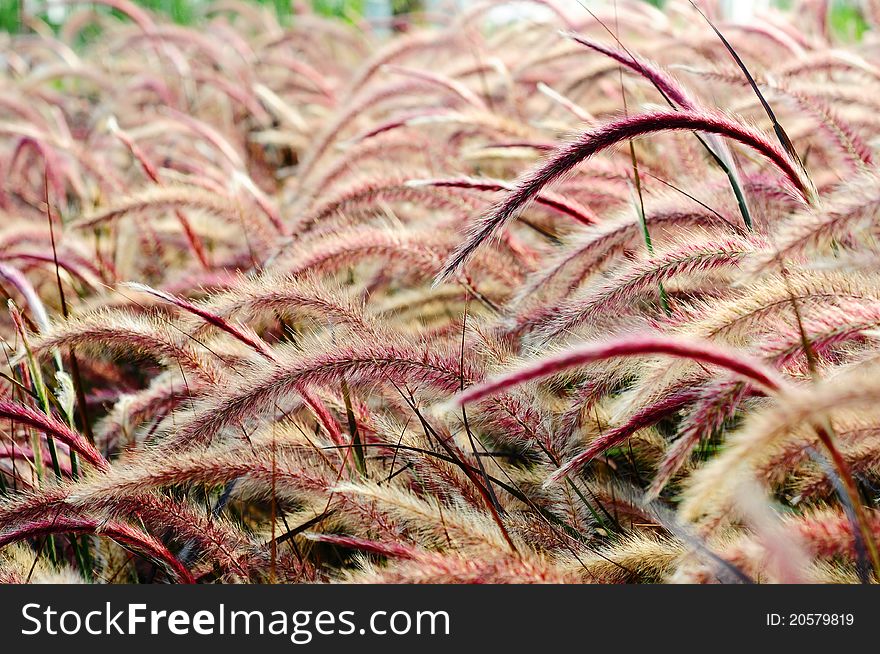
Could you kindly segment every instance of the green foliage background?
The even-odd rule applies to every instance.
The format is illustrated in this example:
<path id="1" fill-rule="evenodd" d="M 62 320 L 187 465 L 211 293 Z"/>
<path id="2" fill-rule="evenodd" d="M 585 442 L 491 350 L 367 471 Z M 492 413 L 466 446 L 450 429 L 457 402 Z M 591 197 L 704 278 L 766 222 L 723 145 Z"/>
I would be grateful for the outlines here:
<path id="1" fill-rule="evenodd" d="M 166 15 L 179 24 L 192 24 L 200 19 L 205 8 L 210 5 L 210 2 L 195 0 L 134 0 L 135 4 Z M 364 0 L 312 0 L 311 4 L 318 13 L 335 16 L 345 19 L 350 19 L 363 13 Z M 21 30 L 21 8 L 25 0 L 0 0 L 0 31 L 16 32 Z M 282 22 L 289 20 L 291 13 L 291 0 L 247 0 L 254 4 L 273 7 Z M 45 12 L 39 12 L 40 17 L 45 18 Z M 81 5 L 88 5 L 85 1 Z"/>
<path id="2" fill-rule="evenodd" d="M 831 4 L 829 20 L 833 30 L 839 38 L 850 41 L 860 39 L 868 27 L 858 3 L 853 0 L 834 0 Z M 196 0 L 135 0 L 136 4 L 167 15 L 176 22 L 183 24 L 190 24 L 199 20 L 203 10 L 209 3 Z M 334 15 L 346 20 L 350 20 L 362 14 L 364 7 L 364 0 L 312 0 L 312 4 L 316 11 L 325 15 Z M 21 7 L 24 0 L 0 0 L 0 31 L 17 32 L 21 30 Z M 291 0 L 248 0 L 255 4 L 273 7 L 282 23 L 289 21 L 291 14 Z M 776 4 L 785 7 L 791 7 L 798 0 L 777 0 Z M 407 0 L 391 0 L 392 6 L 399 10 L 401 5 L 409 4 Z M 665 0 L 645 0 L 661 8 Z"/>

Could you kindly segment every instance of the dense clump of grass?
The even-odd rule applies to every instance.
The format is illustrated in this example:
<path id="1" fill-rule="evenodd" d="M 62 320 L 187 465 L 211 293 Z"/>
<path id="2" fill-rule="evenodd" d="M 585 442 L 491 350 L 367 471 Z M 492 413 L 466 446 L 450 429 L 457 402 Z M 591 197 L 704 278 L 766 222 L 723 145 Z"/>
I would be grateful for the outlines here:
<path id="1" fill-rule="evenodd" d="M 123 582 L 713 582 L 726 580 L 852 582 L 877 580 L 880 519 L 873 492 L 880 480 L 878 213 L 880 180 L 875 164 L 880 66 L 873 29 L 848 47 L 822 11 L 772 12 L 743 27 L 686 2 L 632 3 L 570 14 L 543 2 L 546 19 L 497 23 L 490 2 L 448 16 L 399 15 L 391 25 L 298 13 L 284 20 L 265 7 L 228 1 L 189 19 L 120 0 L 74 7 L 57 31 L 40 22 L 3 42 L 0 108 L 0 349 L 0 580 Z"/>

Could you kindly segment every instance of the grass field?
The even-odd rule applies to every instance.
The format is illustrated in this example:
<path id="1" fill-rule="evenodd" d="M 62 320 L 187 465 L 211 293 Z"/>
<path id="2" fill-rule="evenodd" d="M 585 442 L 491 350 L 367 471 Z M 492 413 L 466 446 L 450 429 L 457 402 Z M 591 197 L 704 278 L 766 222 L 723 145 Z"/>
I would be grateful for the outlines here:
<path id="1" fill-rule="evenodd" d="M 330 17 L 301 3 L 289 14 L 235 0 L 190 12 L 184 4 L 103 0 L 73 5 L 57 25 L 31 18 L 0 39 L 0 382 L 0 582 L 125 583 L 441 583 L 876 582 L 880 523 L 880 269 L 878 265 L 880 103 L 880 4 L 799 3 L 758 13 L 750 24 L 730 23 L 714 3 L 608 1 L 591 10 L 538 1 L 527 15 L 492 2 L 371 22 L 357 9 Z"/>

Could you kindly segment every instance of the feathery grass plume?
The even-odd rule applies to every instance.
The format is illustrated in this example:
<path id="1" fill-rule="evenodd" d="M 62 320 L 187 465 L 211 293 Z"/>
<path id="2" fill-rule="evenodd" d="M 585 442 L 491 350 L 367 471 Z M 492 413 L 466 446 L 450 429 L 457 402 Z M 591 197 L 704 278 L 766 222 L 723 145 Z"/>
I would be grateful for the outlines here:
<path id="1" fill-rule="evenodd" d="M 684 336 L 709 339 L 738 347 L 754 348 L 756 343 L 768 343 L 753 352 L 776 364 L 794 363 L 796 367 L 805 360 L 800 334 L 789 335 L 787 345 L 770 350 L 770 343 L 779 340 L 776 334 L 784 324 L 789 331 L 797 328 L 791 310 L 792 297 L 805 314 L 839 315 L 834 308 L 840 306 L 864 315 L 863 305 L 872 306 L 876 301 L 878 290 L 873 276 L 841 275 L 837 273 L 795 269 L 790 271 L 788 281 L 776 274 L 743 286 L 728 299 L 685 303 L 679 306 L 679 312 L 665 326 Z M 682 382 L 699 384 L 705 381 L 706 374 L 693 376 L 695 370 L 680 363 L 672 365 L 658 361 L 646 363 L 638 373 L 638 379 L 620 410 L 637 413 L 645 406 L 657 402 L 667 394 L 677 392 Z M 817 335 L 825 331 L 831 344 L 837 337 L 844 341 L 848 333 L 857 339 L 861 329 L 849 329 L 815 323 Z M 866 321 L 861 328 L 869 327 L 872 322 Z"/>
<path id="2" fill-rule="evenodd" d="M 640 581 L 657 582 L 666 579 L 684 552 L 674 541 L 638 534 L 625 539 L 616 548 L 595 552 L 587 551 L 553 557 L 530 555 L 526 557 L 489 559 L 437 554 L 421 554 L 412 561 L 385 567 L 363 564 L 362 569 L 346 575 L 343 580 L 355 583 L 632 583 Z"/>
<path id="3" fill-rule="evenodd" d="M 649 134 L 668 131 L 693 130 L 722 135 L 750 147 L 770 161 L 807 203 L 811 203 L 813 193 L 797 167 L 787 155 L 758 131 L 722 114 L 709 111 L 672 111 L 658 110 L 650 113 L 621 118 L 586 132 L 569 144 L 562 147 L 546 161 L 519 181 L 515 190 L 472 226 L 465 240 L 448 260 L 438 276 L 438 280 L 444 279 L 460 268 L 479 246 L 524 208 L 544 187 L 565 175 L 577 165 L 595 154 L 620 142 Z"/>
<path id="4" fill-rule="evenodd" d="M 844 245 L 849 237 L 858 236 L 861 231 L 875 229 L 874 223 L 880 201 L 880 180 L 875 170 L 868 170 L 851 177 L 825 199 L 820 207 L 814 210 L 801 212 L 793 216 L 780 227 L 774 252 L 769 252 L 763 257 L 756 259 L 755 266 L 759 270 L 773 266 L 787 259 L 795 258 L 812 249 L 827 247 L 833 243 L 839 246 Z"/>
<path id="5" fill-rule="evenodd" d="M 118 523 L 120 519 L 133 519 L 155 532 L 170 532 L 175 540 L 196 547 L 224 570 L 247 577 L 244 558 L 250 548 L 249 542 L 237 529 L 215 515 L 204 515 L 203 511 L 183 502 L 145 492 L 147 488 L 133 485 L 125 492 L 115 492 L 120 476 L 125 480 L 126 466 L 121 470 L 71 484 L 8 500 L 0 504 L 0 513 L 4 526 L 10 529 L 35 523 L 51 523 L 59 516 L 67 516 L 101 524 L 111 521 Z"/>
<path id="6" fill-rule="evenodd" d="M 702 440 L 706 439 L 722 428 L 723 424 L 734 416 L 739 404 L 751 389 L 744 382 L 727 380 L 713 383 L 698 392 L 694 400 L 694 406 L 679 428 L 676 440 L 666 453 L 648 490 L 647 497 L 652 500 L 657 497 L 669 481 L 683 466 L 692 452 Z"/>
<path id="7" fill-rule="evenodd" d="M 670 75 L 656 66 L 628 52 L 619 51 L 580 35 L 572 33 L 566 36 L 580 44 L 595 51 L 599 52 L 630 69 L 650 81 L 667 101 L 684 109 L 697 109 L 697 105 L 682 85 Z"/>
<path id="8" fill-rule="evenodd" d="M 822 363 L 829 361 L 841 362 L 849 358 L 843 346 L 850 341 L 868 339 L 880 320 L 880 308 L 876 302 L 851 302 L 841 301 L 838 306 L 822 307 L 816 310 L 814 315 L 802 323 L 805 333 L 809 336 L 811 353 L 805 351 L 800 329 L 782 329 L 760 345 L 760 353 L 768 360 L 778 367 L 787 367 L 796 370 L 808 367 L 807 356 L 813 356 Z"/>
<path id="9" fill-rule="evenodd" d="M 317 276 L 349 267 L 367 257 L 385 256 L 390 260 L 407 264 L 414 271 L 425 277 L 430 276 L 440 260 L 440 255 L 426 231 L 422 229 L 414 230 L 392 229 L 385 227 L 366 226 L 341 231 L 332 235 L 323 235 L 313 247 L 284 256 L 276 263 L 276 267 L 290 275 L 298 277 L 308 275 Z"/>
<path id="10" fill-rule="evenodd" d="M 709 343 L 647 334 L 641 335 L 637 334 L 603 343 L 584 345 L 537 361 L 529 366 L 470 388 L 458 395 L 455 400 L 460 405 L 471 403 L 516 385 L 558 373 L 568 368 L 611 357 L 627 357 L 660 354 L 688 359 L 722 367 L 747 379 L 770 391 L 778 391 L 783 385 L 776 372 L 740 353 L 723 349 Z M 568 461 L 548 478 L 547 484 L 555 483 L 592 459 L 608 446 L 601 440 Z"/>
<path id="11" fill-rule="evenodd" d="M 473 105 L 478 110 L 488 110 L 488 106 L 480 97 L 459 81 L 441 74 L 434 73 L 418 69 L 387 64 L 381 69 L 385 71 L 400 75 L 407 76 L 422 80 L 449 90 L 456 95 L 469 104 Z"/>
<path id="12" fill-rule="evenodd" d="M 228 334 L 269 359 L 273 358 L 271 351 L 266 343 L 257 335 L 246 327 L 239 325 L 234 325 L 225 318 L 209 311 L 189 301 L 166 292 L 135 282 L 130 282 L 124 285 L 133 290 L 143 292 L 165 301 L 199 318 L 208 324 Z"/>
<path id="13" fill-rule="evenodd" d="M 293 233 L 299 235 L 327 222 L 335 216 L 343 216 L 350 221 L 361 212 L 367 213 L 374 212 L 384 205 L 405 202 L 423 206 L 434 210 L 448 212 L 454 215 L 462 214 L 478 206 L 462 194 L 446 194 L 435 191 L 427 186 L 412 185 L 408 180 L 394 177 L 390 179 L 376 179 L 346 187 L 334 196 L 322 201 L 308 211 L 294 226 Z"/>
<path id="14" fill-rule="evenodd" d="M 149 315 L 139 315 L 113 310 L 100 310 L 93 313 L 72 317 L 68 320 L 51 325 L 49 330 L 36 336 L 32 342 L 33 351 L 37 355 L 59 349 L 79 349 L 102 354 L 109 349 L 122 355 L 151 357 L 168 368 L 180 366 L 183 370 L 210 381 L 217 381 L 223 374 L 216 363 L 209 359 L 215 355 L 197 351 L 196 346 L 190 346 L 169 324 Z"/>
<path id="15" fill-rule="evenodd" d="M 347 548 L 379 555 L 407 559 L 415 558 L 413 549 L 397 543 L 385 543 L 354 537 L 335 534 L 305 533 L 304 536 L 309 540 L 336 545 Z"/>
<path id="16" fill-rule="evenodd" d="M 851 520 L 844 511 L 820 507 L 803 515 L 790 519 L 792 529 L 814 552 L 818 557 L 829 558 L 842 555 L 854 558 L 858 556 L 859 545 L 851 527 Z M 875 509 L 868 513 L 872 533 L 876 534 L 880 528 L 880 516 Z"/>
<path id="17" fill-rule="evenodd" d="M 66 445 L 99 470 L 105 472 L 109 469 L 109 465 L 105 458 L 83 437 L 65 424 L 54 418 L 25 406 L 0 400 L 0 417 L 4 418 L 43 432 Z"/>
<path id="18" fill-rule="evenodd" d="M 179 374 L 179 370 L 171 370 L 154 378 L 146 388 L 136 392 L 122 393 L 115 397 L 115 402 L 106 415 L 96 422 L 94 429 L 94 437 L 97 445 L 104 452 L 113 453 L 121 446 L 133 446 L 149 433 L 144 429 L 145 423 L 152 423 L 193 399 L 206 390 L 206 385 L 193 378 L 186 378 Z"/>
<path id="19" fill-rule="evenodd" d="M 765 276 L 744 285 L 728 299 L 719 302 L 694 302 L 673 319 L 675 330 L 702 338 L 721 339 L 735 345 L 742 345 L 750 341 L 753 336 L 768 327 L 774 328 L 789 311 L 792 298 L 809 313 L 813 307 L 832 307 L 842 303 L 865 301 L 870 302 L 880 299 L 880 280 L 872 274 L 846 274 L 830 271 L 795 268 L 788 271 L 788 280 L 777 274 Z"/>
<path id="20" fill-rule="evenodd" d="M 146 175 L 156 184 L 162 184 L 157 168 L 143 151 L 132 139 L 127 133 L 120 129 L 115 118 L 111 118 L 108 122 L 108 130 L 122 141 L 139 161 Z M 204 245 L 194 231 L 190 222 L 182 210 L 176 210 L 175 214 L 193 251 L 206 269 L 210 267 L 205 252 Z"/>
<path id="21" fill-rule="evenodd" d="M 201 211 L 224 220 L 233 225 L 245 224 L 261 240 L 270 240 L 265 226 L 257 219 L 252 210 L 233 197 L 220 195 L 214 192 L 194 186 L 154 186 L 133 194 L 108 207 L 77 219 L 71 226 L 82 229 L 95 227 L 129 214 L 168 210 L 190 210 Z"/>
<path id="22" fill-rule="evenodd" d="M 223 292 L 211 294 L 203 302 L 203 307 L 215 315 L 253 327 L 273 322 L 280 316 L 293 318 L 305 315 L 311 316 L 322 325 L 328 323 L 343 325 L 361 333 L 367 333 L 376 328 L 363 309 L 347 291 L 317 277 L 313 278 L 306 275 L 297 276 L 268 271 L 252 278 L 240 277 Z M 207 324 L 196 328 L 197 334 L 209 328 Z"/>
<path id="23" fill-rule="evenodd" d="M 563 107 L 584 123 L 591 124 L 596 122 L 596 118 L 591 114 L 569 99 L 556 91 L 543 82 L 539 82 L 536 86 L 537 90 L 539 91 L 555 102 Z"/>
<path id="24" fill-rule="evenodd" d="M 276 361 L 264 364 L 254 364 L 253 369 L 240 384 L 203 403 L 192 417 L 174 433 L 174 442 L 187 445 L 208 441 L 221 430 L 264 415 L 282 398 L 300 386 L 337 384 L 345 379 L 349 385 L 368 385 L 381 386 L 389 381 L 433 388 L 438 392 L 453 392 L 464 378 L 468 383 L 479 377 L 466 360 L 462 366 L 454 350 L 429 346 L 423 343 L 408 343 L 402 340 L 395 342 L 387 335 L 382 343 L 373 342 L 368 336 L 363 340 L 359 339 L 348 345 L 334 344 L 317 345 L 307 357 L 292 347 L 276 348 Z"/>
<path id="25" fill-rule="evenodd" d="M 380 87 L 372 92 L 362 94 L 344 105 L 344 111 L 340 111 L 316 138 L 305 158 L 299 170 L 299 178 L 301 183 L 311 182 L 316 173 L 317 165 L 327 154 L 334 142 L 338 140 L 342 132 L 354 122 L 357 118 L 368 110 L 397 99 L 402 96 L 414 95 L 428 87 L 436 93 L 446 89 L 439 89 L 433 84 L 418 80 L 409 79 L 405 81 Z M 369 134 L 382 133 L 371 129 Z"/>
<path id="26" fill-rule="evenodd" d="M 315 179 L 315 188 L 324 193 L 329 189 L 336 188 L 354 176 L 362 175 L 368 170 L 386 171 L 393 170 L 397 166 L 411 166 L 414 160 L 419 161 L 419 169 L 431 170 L 436 165 L 444 166 L 452 164 L 451 153 L 444 148 L 438 148 L 435 141 L 414 130 L 409 130 L 405 136 L 392 130 L 398 127 L 403 127 L 410 118 L 415 118 L 419 113 L 386 123 L 387 129 L 369 136 L 363 135 L 353 140 L 351 145 L 345 149 L 345 155 L 321 170 L 320 176 Z M 315 201 L 315 194 L 303 190 L 302 204 Z"/>
<path id="27" fill-rule="evenodd" d="M 604 342 L 583 345 L 564 352 L 541 359 L 527 367 L 482 383 L 463 392 L 455 397 L 456 404 L 461 405 L 478 401 L 497 392 L 536 379 L 556 374 L 568 368 L 612 357 L 646 356 L 658 354 L 684 358 L 720 366 L 757 383 L 762 387 L 772 391 L 780 389 L 783 383 L 776 372 L 768 368 L 762 363 L 735 351 L 724 349 L 707 342 L 649 334 L 635 334 Z"/>
<path id="28" fill-rule="evenodd" d="M 65 499 L 68 504 L 93 510 L 118 511 L 130 497 L 151 491 L 177 487 L 181 488 L 214 487 L 239 479 L 242 488 L 236 492 L 242 496 L 264 497 L 271 493 L 273 474 L 279 497 L 300 499 L 319 494 L 328 488 L 335 478 L 336 472 L 328 462 L 325 470 L 314 464 L 315 457 L 310 457 L 308 443 L 275 442 L 261 437 L 255 439 L 253 449 L 240 443 L 223 444 L 162 456 L 149 452 L 123 463 L 116 464 L 110 474 L 82 482 L 69 489 Z M 265 456 L 274 448 L 277 456 L 274 473 L 271 462 Z M 154 508 L 156 512 L 167 511 L 169 507 L 158 503 Z"/>
<path id="29" fill-rule="evenodd" d="M 400 274 L 399 281 L 413 278 L 417 281 L 431 279 L 446 254 L 452 250 L 453 237 L 444 230 L 440 231 L 423 228 L 392 228 L 388 226 L 358 226 L 319 236 L 313 246 L 281 257 L 274 267 L 294 277 L 330 275 L 369 260 L 384 259 L 387 263 L 385 271 L 407 266 Z M 505 285 L 520 278 L 531 259 L 529 251 L 522 251 L 515 240 L 511 239 L 497 248 L 486 250 L 481 257 L 474 259 L 472 267 L 461 277 L 473 289 L 473 274 L 477 272 Z"/>
<path id="30" fill-rule="evenodd" d="M 554 307 L 549 321 L 535 326 L 542 338 L 550 339 L 570 330 L 583 321 L 595 319 L 603 313 L 615 313 L 623 309 L 622 305 L 630 303 L 646 290 L 652 290 L 678 276 L 711 273 L 715 270 L 737 266 L 740 261 L 761 250 L 764 245 L 758 241 L 732 237 L 724 238 L 715 236 L 684 243 L 665 252 L 655 252 L 636 262 L 613 277 L 587 286 L 562 304 Z"/>
<path id="31" fill-rule="evenodd" d="M 830 105 L 820 97 L 810 96 L 799 92 L 786 90 L 782 92 L 800 107 L 816 116 L 819 127 L 835 142 L 841 151 L 853 165 L 856 170 L 874 167 L 873 155 L 870 147 L 853 127 L 839 117 Z"/>
<path id="32" fill-rule="evenodd" d="M 792 430 L 791 438 L 777 448 L 770 450 L 756 460 L 755 465 L 756 477 L 766 481 L 771 487 L 780 491 L 793 493 L 796 502 L 824 500 L 835 491 L 833 476 L 824 468 L 816 463 L 811 455 L 820 445 L 816 433 L 806 425 Z M 876 412 L 858 409 L 851 411 L 837 411 L 834 415 L 834 425 L 837 441 L 847 463 L 855 474 L 867 479 L 876 475 L 875 456 Z"/>
<path id="33" fill-rule="evenodd" d="M 684 520 L 695 520 L 703 516 L 720 516 L 732 502 L 730 485 L 749 471 L 757 458 L 783 445 L 792 432 L 800 425 L 820 418 L 836 410 L 869 405 L 879 390 L 871 378 L 871 367 L 858 366 L 827 380 L 805 387 L 787 387 L 769 407 L 750 416 L 740 428 L 728 436 L 725 451 L 691 475 L 679 511 Z"/>
<path id="34" fill-rule="evenodd" d="M 347 573 L 342 580 L 348 583 L 375 584 L 542 584 L 578 583 L 582 578 L 571 563 L 561 567 L 545 557 L 482 559 L 462 555 L 425 552 L 409 557 L 412 562 L 388 567 L 380 567 L 363 562 L 360 570 Z"/>
<path id="35" fill-rule="evenodd" d="M 484 498 L 454 461 L 426 455 L 431 449 L 431 440 L 422 432 L 418 432 L 404 425 L 386 420 L 377 426 L 377 438 L 382 439 L 386 445 L 383 449 L 380 443 L 375 443 L 373 452 L 386 450 L 391 453 L 392 458 L 402 468 L 409 467 L 418 480 L 418 486 L 422 493 L 432 496 L 445 505 L 464 506 L 479 509 L 485 506 Z M 387 437 L 383 438 L 381 434 L 398 435 L 396 441 Z"/>
<path id="36" fill-rule="evenodd" d="M 531 275 L 518 295 L 522 298 L 526 298 L 550 284 L 561 285 L 557 278 L 564 274 L 568 279 L 565 289 L 571 291 L 596 270 L 614 262 L 615 257 L 631 249 L 643 238 L 642 226 L 637 216 L 628 214 L 618 218 L 604 221 L 596 226 L 575 233 L 566 243 L 564 248 L 550 260 L 549 265 Z M 654 233 L 700 226 L 724 228 L 730 225 L 727 220 L 708 211 L 683 210 L 677 207 L 664 210 L 656 209 L 644 216 L 646 225 L 657 228 Z"/>
<path id="37" fill-rule="evenodd" d="M 436 546 L 446 544 L 456 551 L 507 551 L 507 543 L 498 528 L 485 513 L 467 512 L 463 510 L 451 512 L 442 510 L 441 505 L 431 499 L 418 497 L 411 493 L 390 487 L 376 484 L 365 484 L 345 483 L 335 487 L 333 492 L 374 501 L 382 511 L 387 512 L 405 524 L 408 532 L 426 546 Z"/>
<path id="38" fill-rule="evenodd" d="M 248 328 L 233 324 L 226 319 L 188 301 L 144 285 L 134 284 L 135 290 L 140 290 L 164 300 L 201 319 L 249 347 L 269 361 L 276 361 L 275 357 L 271 349 L 258 335 Z M 337 443 L 342 442 L 338 427 L 335 421 L 320 401 L 304 387 L 297 388 L 304 401 L 313 411 L 328 431 L 334 436 Z"/>
<path id="39" fill-rule="evenodd" d="M 632 70 L 652 83 L 664 99 L 673 107 L 696 111 L 701 108 L 689 95 L 686 89 L 673 77 L 655 65 L 640 59 L 628 52 L 621 52 L 574 34 L 569 37 L 585 46 L 603 54 Z M 706 134 L 705 138 L 698 136 L 699 141 L 703 145 L 729 178 L 747 229 L 751 229 L 752 223 L 751 212 L 744 194 L 737 166 L 727 144 L 716 134 Z"/>
<path id="40" fill-rule="evenodd" d="M 590 448 L 598 453 L 620 445 L 640 431 L 650 427 L 665 419 L 684 408 L 698 397 L 696 390 L 688 389 L 675 393 L 671 393 L 660 400 L 636 411 L 621 424 L 615 427 L 608 429 L 591 443 Z M 562 433 L 571 437 L 577 426 L 574 421 L 584 409 L 585 403 L 582 398 L 577 398 L 566 417 L 569 421 Z"/>

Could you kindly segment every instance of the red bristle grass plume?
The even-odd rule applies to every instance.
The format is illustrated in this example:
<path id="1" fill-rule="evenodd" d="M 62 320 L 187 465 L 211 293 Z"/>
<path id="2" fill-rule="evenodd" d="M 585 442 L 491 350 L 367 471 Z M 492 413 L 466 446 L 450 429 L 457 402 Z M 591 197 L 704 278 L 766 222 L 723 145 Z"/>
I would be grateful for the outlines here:
<path id="1" fill-rule="evenodd" d="M 707 111 L 658 111 L 618 119 L 586 133 L 562 148 L 517 183 L 516 189 L 471 227 L 466 238 L 444 265 L 437 278 L 442 281 L 462 266 L 479 246 L 518 214 L 543 188 L 571 172 L 574 167 L 598 153 L 621 142 L 649 134 L 672 131 L 691 130 L 721 135 L 750 147 L 773 164 L 805 202 L 812 201 L 813 191 L 797 166 L 782 149 L 760 132 L 720 113 Z"/>

